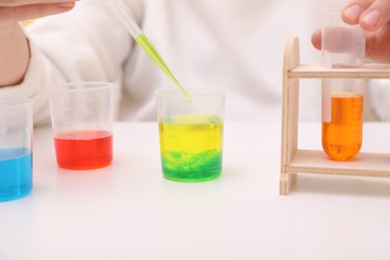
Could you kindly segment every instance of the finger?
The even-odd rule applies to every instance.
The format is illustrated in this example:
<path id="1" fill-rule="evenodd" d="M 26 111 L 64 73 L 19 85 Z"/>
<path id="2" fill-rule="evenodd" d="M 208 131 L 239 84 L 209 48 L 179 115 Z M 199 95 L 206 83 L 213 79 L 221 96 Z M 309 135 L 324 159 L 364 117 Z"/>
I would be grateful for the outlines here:
<path id="1" fill-rule="evenodd" d="M 321 50 L 322 46 L 321 41 L 321 29 L 318 29 L 312 34 L 311 39 L 312 44 L 316 49 Z"/>
<path id="2" fill-rule="evenodd" d="M 43 4 L 49 4 L 65 2 L 70 2 L 79 1 L 77 0 L 0 0 L 0 7 L 9 7 L 26 5 Z"/>
<path id="3" fill-rule="evenodd" d="M 360 23 L 359 22 L 359 20 L 362 13 L 371 5 L 374 0 L 349 0 L 345 6 L 342 11 L 342 17 L 345 22 L 352 25 Z"/>
<path id="4" fill-rule="evenodd" d="M 362 28 L 367 31 L 373 31 L 377 30 L 382 27 L 387 23 L 390 21 L 390 1 L 388 0 L 376 0 L 364 11 L 360 17 L 359 22 Z"/>
<path id="5" fill-rule="evenodd" d="M 390 0 L 350 0 L 347 4 L 342 11 L 342 16 L 344 21 L 349 24 L 360 24 L 363 29 L 367 31 L 373 31 L 377 30 L 384 25 L 390 21 Z"/>
<path id="6" fill-rule="evenodd" d="M 390 59 L 390 45 L 388 44 L 390 41 L 390 24 L 388 23 L 379 30 L 374 32 L 368 32 L 366 35 L 366 57 L 370 60 L 378 62 L 381 62 L 388 63 Z"/>
<path id="7" fill-rule="evenodd" d="M 71 10 L 75 6 L 75 2 L 69 2 L 67 3 L 45 4 L 29 5 L 13 7 L 0 7 L 0 25 L 4 25 L 21 21 L 26 20 L 33 19 L 46 16 L 65 12 Z"/>

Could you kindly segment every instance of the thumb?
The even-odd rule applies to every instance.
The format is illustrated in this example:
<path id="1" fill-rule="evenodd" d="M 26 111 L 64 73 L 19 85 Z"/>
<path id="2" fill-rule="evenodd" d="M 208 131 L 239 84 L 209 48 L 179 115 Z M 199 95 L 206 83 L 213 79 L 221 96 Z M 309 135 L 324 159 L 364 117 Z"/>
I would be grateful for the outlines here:
<path id="1" fill-rule="evenodd" d="M 312 34 L 311 39 L 312 44 L 316 49 L 321 50 L 321 29 L 318 29 Z"/>

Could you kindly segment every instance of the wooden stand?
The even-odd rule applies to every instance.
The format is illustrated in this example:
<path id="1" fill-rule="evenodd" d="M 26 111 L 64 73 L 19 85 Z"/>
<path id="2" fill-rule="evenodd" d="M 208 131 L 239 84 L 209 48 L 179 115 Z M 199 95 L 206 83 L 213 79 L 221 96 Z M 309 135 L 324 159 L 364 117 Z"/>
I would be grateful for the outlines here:
<path id="1" fill-rule="evenodd" d="M 300 64 L 299 42 L 297 37 L 293 37 L 286 40 L 285 48 L 283 69 L 282 132 L 281 162 L 280 191 L 280 195 L 287 195 L 291 186 L 294 182 L 298 173 L 304 173 L 361 176 L 384 177 L 390 177 L 390 154 L 359 153 L 358 160 L 347 162 L 337 162 L 328 159 L 323 151 L 308 150 L 298 149 L 298 124 L 299 102 L 299 79 L 306 78 L 316 78 L 320 79 L 327 78 L 390 78 L 390 65 L 369 64 L 363 68 L 349 69 L 325 69 L 315 65 L 310 65 Z"/>

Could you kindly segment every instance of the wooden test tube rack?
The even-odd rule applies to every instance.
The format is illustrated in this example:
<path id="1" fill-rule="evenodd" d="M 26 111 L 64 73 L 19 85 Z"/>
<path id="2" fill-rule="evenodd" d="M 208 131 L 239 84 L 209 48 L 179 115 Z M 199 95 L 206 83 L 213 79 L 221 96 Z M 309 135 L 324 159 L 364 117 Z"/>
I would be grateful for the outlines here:
<path id="1" fill-rule="evenodd" d="M 367 65 L 362 68 L 344 69 L 326 69 L 316 65 L 312 65 L 300 64 L 300 60 L 299 41 L 297 37 L 291 37 L 286 40 L 284 53 L 283 76 L 282 109 L 282 137 L 281 158 L 280 195 L 287 195 L 296 178 L 298 173 L 325 174 L 355 176 L 382 177 L 390 177 L 390 154 L 368 153 L 358 153 L 359 160 L 348 162 L 337 162 L 328 159 L 323 151 L 298 149 L 298 124 L 299 102 L 299 80 L 304 78 L 308 79 L 341 78 L 361 78 L 372 79 L 377 78 L 390 79 L 390 65 L 374 64 Z"/>

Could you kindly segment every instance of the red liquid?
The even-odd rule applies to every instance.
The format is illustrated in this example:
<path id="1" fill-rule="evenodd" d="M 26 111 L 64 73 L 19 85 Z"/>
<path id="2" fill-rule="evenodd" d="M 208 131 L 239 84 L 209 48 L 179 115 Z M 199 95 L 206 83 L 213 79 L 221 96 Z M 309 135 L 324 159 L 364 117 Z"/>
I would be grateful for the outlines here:
<path id="1" fill-rule="evenodd" d="M 77 131 L 65 132 L 57 134 L 54 139 L 57 159 L 58 165 L 62 168 L 76 170 L 82 170 L 99 168 L 104 167 L 110 164 L 113 158 L 112 139 L 112 133 L 107 131 L 91 130 L 86 131 Z"/>

